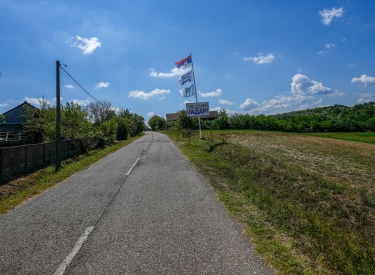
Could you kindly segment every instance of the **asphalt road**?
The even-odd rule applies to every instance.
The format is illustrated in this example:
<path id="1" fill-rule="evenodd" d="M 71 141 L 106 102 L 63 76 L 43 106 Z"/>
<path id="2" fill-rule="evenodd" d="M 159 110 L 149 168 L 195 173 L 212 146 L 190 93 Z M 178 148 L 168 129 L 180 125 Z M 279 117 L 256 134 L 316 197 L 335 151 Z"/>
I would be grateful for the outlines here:
<path id="1" fill-rule="evenodd" d="M 202 274 L 274 274 L 273 270 L 266 265 L 262 261 L 253 251 L 252 244 L 241 234 L 242 228 L 231 219 L 209 185 L 165 135 L 148 131 L 145 136 L 78 173 L 37 197 L 6 214 L 0 216 L 0 274 Z"/>

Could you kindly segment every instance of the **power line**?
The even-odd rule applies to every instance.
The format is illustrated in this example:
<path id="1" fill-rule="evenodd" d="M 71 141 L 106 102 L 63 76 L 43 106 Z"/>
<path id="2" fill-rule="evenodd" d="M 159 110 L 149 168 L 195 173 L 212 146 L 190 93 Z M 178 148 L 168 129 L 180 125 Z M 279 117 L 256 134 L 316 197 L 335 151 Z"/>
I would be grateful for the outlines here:
<path id="1" fill-rule="evenodd" d="M 77 85 L 78 85 L 91 97 L 96 101 L 96 102 L 101 103 L 95 98 L 80 85 L 67 71 L 61 66 L 60 67 L 61 69 L 65 71 L 65 72 L 71 79 L 77 83 Z"/>

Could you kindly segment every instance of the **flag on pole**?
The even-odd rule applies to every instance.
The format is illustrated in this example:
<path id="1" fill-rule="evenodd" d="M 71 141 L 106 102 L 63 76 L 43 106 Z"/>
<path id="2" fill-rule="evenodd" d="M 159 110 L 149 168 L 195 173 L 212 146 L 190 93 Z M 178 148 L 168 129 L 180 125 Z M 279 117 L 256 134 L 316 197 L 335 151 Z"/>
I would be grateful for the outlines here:
<path id="1" fill-rule="evenodd" d="M 180 92 L 181 96 L 185 98 L 187 97 L 194 96 L 196 93 L 195 86 L 196 85 L 192 84 L 191 85 L 180 90 Z"/>
<path id="2" fill-rule="evenodd" d="M 189 56 L 184 59 L 181 60 L 175 63 L 175 66 L 178 68 L 184 67 L 184 68 L 188 67 L 188 65 L 192 63 L 192 58 L 190 54 Z"/>
<path id="3" fill-rule="evenodd" d="M 183 85 L 192 81 L 193 77 L 192 74 L 192 70 L 190 70 L 190 71 L 184 74 L 179 77 L 179 85 Z"/>

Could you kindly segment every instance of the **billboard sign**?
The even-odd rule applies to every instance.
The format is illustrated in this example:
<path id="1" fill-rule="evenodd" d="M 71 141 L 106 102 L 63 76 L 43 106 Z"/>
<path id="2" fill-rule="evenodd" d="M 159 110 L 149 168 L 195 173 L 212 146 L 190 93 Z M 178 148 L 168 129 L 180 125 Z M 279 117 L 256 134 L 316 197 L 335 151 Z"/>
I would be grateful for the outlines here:
<path id="1" fill-rule="evenodd" d="M 210 115 L 209 106 L 209 102 L 199 102 L 195 103 L 186 103 L 186 109 L 187 115 L 188 117 L 197 116 L 208 116 Z"/>

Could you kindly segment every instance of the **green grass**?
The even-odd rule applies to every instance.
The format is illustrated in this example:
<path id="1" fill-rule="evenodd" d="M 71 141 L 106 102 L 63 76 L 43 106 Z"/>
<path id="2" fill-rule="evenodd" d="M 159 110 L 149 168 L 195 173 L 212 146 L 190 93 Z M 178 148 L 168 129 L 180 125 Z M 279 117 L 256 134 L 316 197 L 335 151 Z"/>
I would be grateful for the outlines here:
<path id="1" fill-rule="evenodd" d="M 246 234 L 252 241 L 257 252 L 281 274 L 375 274 L 375 234 L 373 229 L 375 224 L 375 202 L 372 184 L 374 155 L 367 155 L 368 159 L 361 162 L 360 154 L 375 149 L 371 144 L 364 145 L 363 152 L 357 152 L 360 147 L 340 144 L 330 138 L 324 141 L 301 135 L 272 133 L 225 131 L 215 132 L 214 139 L 218 145 L 214 146 L 208 141 L 192 139 L 189 146 L 186 140 L 181 139 L 177 132 L 171 131 L 167 133 L 204 176 L 208 179 L 218 192 L 218 197 L 235 217 L 246 225 Z M 336 175 L 327 169 L 328 165 L 340 165 L 347 162 Z M 353 164 L 357 165 L 360 172 L 360 178 L 355 172 Z"/>
<path id="2" fill-rule="evenodd" d="M 92 151 L 84 155 L 72 158 L 63 162 L 59 170 L 57 172 L 54 165 L 49 166 L 46 168 L 38 171 L 23 178 L 18 179 L 3 186 L 0 186 L 0 214 L 3 214 L 9 211 L 25 201 L 43 192 L 77 172 L 84 169 L 109 154 L 127 145 L 140 137 L 141 136 L 134 137 L 124 141 L 121 141 L 113 145 L 105 147 L 105 148 Z"/>
<path id="3" fill-rule="evenodd" d="M 307 135 L 321 137 L 338 139 L 343 140 L 354 141 L 375 144 L 375 132 L 331 132 L 327 133 L 314 133 L 304 134 Z"/>

